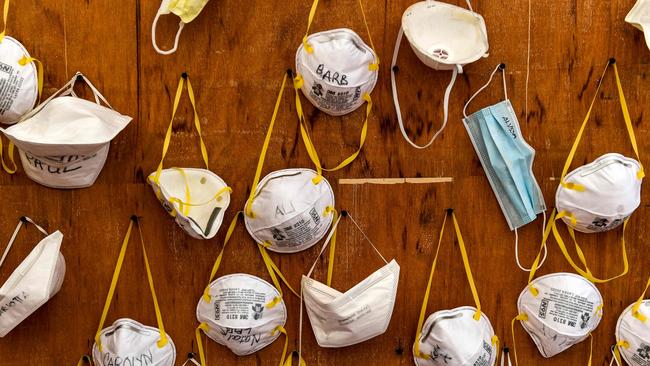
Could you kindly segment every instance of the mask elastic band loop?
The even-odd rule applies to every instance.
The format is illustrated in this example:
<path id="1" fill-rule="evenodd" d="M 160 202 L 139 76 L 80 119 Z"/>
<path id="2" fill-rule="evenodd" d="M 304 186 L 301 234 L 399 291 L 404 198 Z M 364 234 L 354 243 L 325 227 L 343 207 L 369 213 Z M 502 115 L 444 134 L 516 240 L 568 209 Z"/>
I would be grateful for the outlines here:
<path id="1" fill-rule="evenodd" d="M 333 276 L 333 270 L 335 258 L 336 246 L 336 237 L 337 233 L 335 231 L 331 238 L 330 245 L 327 278 L 327 287 L 331 287 L 332 280 Z M 333 222 L 338 221 L 338 214 L 336 210 L 332 207 L 327 206 L 326 211 L 326 215 L 333 212 Z"/>
<path id="2" fill-rule="evenodd" d="M 626 126 L 630 141 L 636 156 L 637 160 L 641 166 L 641 169 L 637 173 L 637 178 L 641 179 L 645 176 L 644 171 L 643 165 L 641 163 L 636 139 L 634 131 L 626 100 L 624 94 L 616 63 L 614 59 L 613 66 L 615 74 L 620 103 Z"/>
<path id="3" fill-rule="evenodd" d="M 441 126 L 425 145 L 417 145 L 408 135 L 405 128 L 398 96 L 396 81 L 397 61 L 402 38 L 403 38 L 403 29 L 400 27 L 397 38 L 392 60 L 391 65 L 391 82 L 393 102 L 395 109 L 399 127 L 402 135 L 410 145 L 417 149 L 425 149 L 432 145 L 435 140 L 442 132 L 445 128 L 448 121 L 449 111 L 449 105 L 450 95 L 457 78 L 459 71 L 463 69 L 458 65 L 453 68 L 451 80 L 445 91 L 443 105 L 443 121 Z"/>
<path id="4" fill-rule="evenodd" d="M 289 338 L 286 330 L 283 326 L 279 325 L 274 329 L 273 334 L 275 334 L 278 332 L 284 335 L 285 337 L 285 341 L 283 350 L 279 365 L 279 366 L 283 366 L 285 363 L 286 355 L 288 347 Z M 291 356 L 288 357 L 291 358 Z"/>
<path id="5" fill-rule="evenodd" d="M 304 366 L 308 365 L 306 363 L 299 354 L 299 352 L 295 351 L 293 351 L 286 359 L 284 365 L 282 366 L 291 366 L 292 364 L 292 359 L 294 355 L 298 356 L 299 362 L 299 366 Z"/>
<path id="6" fill-rule="evenodd" d="M 193 90 L 190 81 L 189 76 L 184 72 L 179 81 L 174 101 L 171 119 L 167 129 L 164 141 L 161 159 L 153 179 L 153 180 L 157 185 L 163 168 L 163 163 L 168 150 L 171 138 L 174 119 L 180 102 L 180 98 L 183 90 L 184 82 L 187 81 L 187 90 L 194 114 L 194 124 L 199 136 L 201 153 L 205 164 L 205 168 L 209 170 L 208 153 L 204 142 L 202 136 L 200 121 L 196 106 L 196 103 Z"/>
<path id="7" fill-rule="evenodd" d="M 373 41 L 372 37 L 363 5 L 362 0 L 359 0 L 358 2 L 361 10 L 362 16 L 363 21 L 366 29 L 370 44 L 372 50 L 374 54 L 376 61 L 376 62 L 369 64 L 369 70 L 372 71 L 377 71 L 379 70 L 380 60 Z"/>
<path id="8" fill-rule="evenodd" d="M 569 233 L 573 240 L 577 254 L 585 269 L 579 267 L 575 262 L 568 251 L 566 246 L 558 230 L 556 222 L 563 217 L 559 215 L 550 224 L 552 228 L 554 236 L 558 245 L 564 256 L 571 266 L 581 275 L 593 283 L 605 283 L 624 276 L 629 272 L 629 264 L 626 247 L 625 234 L 629 218 L 625 219 L 623 223 L 623 229 L 621 241 L 621 255 L 623 263 L 623 269 L 621 273 L 610 278 L 604 279 L 600 279 L 594 276 L 589 268 L 584 254 L 576 239 L 574 230 L 568 227 Z"/>
<path id="9" fill-rule="evenodd" d="M 205 289 L 202 297 L 205 302 L 208 303 L 211 301 L 211 296 L 209 292 L 210 285 L 216 276 L 221 264 L 226 247 L 230 240 L 238 221 L 238 218 L 242 215 L 242 211 L 238 211 L 235 215 L 232 220 L 227 231 L 222 248 L 213 265 L 208 283 Z"/>
<path id="10" fill-rule="evenodd" d="M 38 225 L 31 219 L 27 217 L 23 216 L 20 220 L 15 229 L 0 259 L 0 268 L 4 262 L 16 239 L 23 224 L 31 223 L 33 225 L 45 236 L 49 235 L 47 231 L 45 231 L 42 227 Z"/>
<path id="11" fill-rule="evenodd" d="M 518 366 L 518 360 L 516 346 L 516 342 L 515 331 L 514 326 L 516 321 L 528 321 L 528 316 L 526 313 L 522 313 L 513 318 L 511 322 L 511 331 L 514 357 L 515 359 L 515 365 Z"/>
<path id="12" fill-rule="evenodd" d="M 189 364 L 190 363 L 196 366 L 201 366 L 201 364 L 200 363 L 196 361 L 195 356 L 193 353 L 189 353 L 187 360 L 180 366 L 185 366 Z"/>
<path id="13" fill-rule="evenodd" d="M 514 231 L 515 235 L 515 256 L 516 262 L 518 266 L 522 271 L 526 272 L 530 272 L 533 268 L 525 268 L 521 263 L 519 256 L 519 240 L 518 231 L 516 227 Z M 542 267 L 545 262 L 547 258 L 548 253 L 547 246 L 544 246 L 543 249 L 544 253 L 542 259 L 538 265 L 538 269 Z M 544 233 L 546 230 L 547 224 L 546 211 L 543 211 L 543 220 L 542 241 L 543 239 Z"/>
<path id="14" fill-rule="evenodd" d="M 533 279 L 537 271 L 541 267 L 540 261 L 542 256 L 542 252 L 547 250 L 547 243 L 554 221 L 555 221 L 556 211 L 557 210 L 553 209 L 549 221 L 545 226 L 544 234 L 542 238 L 542 242 L 539 249 L 538 254 L 534 261 L 529 274 L 528 287 L 531 292 L 535 297 L 538 296 L 539 292 L 532 284 Z"/>
<path id="15" fill-rule="evenodd" d="M 7 154 L 9 163 L 5 162 L 3 151 L 3 145 L 2 138 L 0 135 L 0 162 L 4 170 L 9 174 L 14 174 L 17 170 L 17 166 L 15 160 L 14 153 L 14 149 L 15 145 L 14 145 L 13 141 L 9 141 Z M 8 164 L 10 163 L 12 167 Z"/>
<path id="16" fill-rule="evenodd" d="M 501 71 L 502 72 L 504 92 L 504 100 L 508 100 L 507 89 L 506 79 L 505 74 L 505 64 L 501 64 L 497 65 L 486 83 L 474 93 L 466 103 L 463 109 L 463 114 L 466 118 L 468 117 L 467 112 L 467 108 L 472 101 L 482 92 L 490 85 L 497 71 Z"/>
<path id="17" fill-rule="evenodd" d="M 422 335 L 422 331 L 428 305 L 431 289 L 433 278 L 437 264 L 438 259 L 445 228 L 448 214 L 445 214 L 439 235 L 439 239 L 433 262 L 432 263 L 428 281 L 420 311 L 413 350 L 414 357 L 424 359 L 431 359 L 430 355 L 420 352 L 420 339 Z"/>
<path id="18" fill-rule="evenodd" d="M 38 97 L 39 102 L 42 96 L 43 84 L 43 66 L 41 61 L 33 57 L 23 56 L 18 62 L 20 66 L 25 66 L 30 63 L 35 63 L 37 70 L 37 77 Z"/>
<path id="19" fill-rule="evenodd" d="M 496 351 L 494 366 L 498 365 L 499 355 L 499 354 L 498 350 L 501 349 L 500 346 L 500 341 L 497 335 L 493 335 L 491 339 L 491 343 L 494 348 Z"/>
<path id="20" fill-rule="evenodd" d="M 467 278 L 470 286 L 477 310 L 474 316 L 474 320 L 479 321 L 482 313 L 481 309 L 481 305 L 469 262 L 467 253 L 466 249 L 457 220 L 453 211 L 452 210 L 451 215 L 453 220 L 454 226 L 459 244 L 459 246 Z"/>
<path id="21" fill-rule="evenodd" d="M 180 36 L 185 25 L 185 23 L 181 21 L 179 23 L 179 27 L 174 40 L 174 44 L 172 48 L 168 50 L 162 50 L 157 44 L 156 35 L 157 23 L 162 13 L 158 12 L 155 17 L 152 24 L 151 34 L 152 38 L 152 44 L 154 48 L 159 54 L 164 55 L 169 55 L 175 53 L 177 50 L 179 43 Z"/>
<path id="22" fill-rule="evenodd" d="M 257 192 L 257 186 L 261 177 L 262 170 L 270 141 L 281 102 L 286 84 L 287 78 L 287 74 L 285 74 L 282 83 L 275 105 L 274 109 L 265 138 L 258 162 L 254 178 L 249 197 L 245 206 L 245 212 L 248 217 L 254 218 L 255 214 L 252 210 L 252 204 Z"/>
<path id="23" fill-rule="evenodd" d="M 313 53 L 313 48 L 308 42 L 308 38 L 310 29 L 315 16 L 316 11 L 318 6 L 319 0 L 314 0 L 310 9 L 310 12 L 308 17 L 308 21 L 307 30 L 303 38 L 303 45 L 305 49 L 308 53 Z"/>
<path id="24" fill-rule="evenodd" d="M 83 355 L 79 360 L 77 364 L 77 366 L 82 366 L 87 364 L 89 365 L 93 365 L 93 364 L 89 356 L 87 355 Z"/>
<path id="25" fill-rule="evenodd" d="M 3 15 L 3 28 L 1 32 L 0 33 L 0 43 L 2 42 L 6 34 L 7 20 L 9 11 L 10 1 L 11 0 L 5 0 L 4 2 Z"/>
<path id="26" fill-rule="evenodd" d="M 259 250 L 261 254 L 266 267 L 269 274 L 270 275 L 275 286 L 279 292 L 281 297 L 283 296 L 280 281 L 277 279 L 279 278 L 296 297 L 300 297 L 298 294 L 289 283 L 285 276 L 282 273 L 275 263 L 271 258 L 263 245 L 257 244 Z M 270 308 L 274 306 L 278 303 L 280 299 L 274 299 L 271 303 L 266 306 Z"/>
<path id="27" fill-rule="evenodd" d="M 590 366 L 592 365 L 593 351 L 593 337 L 592 333 L 589 333 L 590 341 L 590 349 L 589 353 L 588 366 Z"/>
<path id="28" fill-rule="evenodd" d="M 205 323 L 201 323 L 195 330 L 195 334 L 197 345 L 198 351 L 199 349 L 199 354 L 201 366 L 205 366 L 207 365 L 206 360 L 202 337 L 201 335 L 201 331 L 206 332 L 210 331 L 209 330 L 209 326 Z"/>
<path id="29" fill-rule="evenodd" d="M 622 366 L 623 364 L 620 353 L 619 347 L 623 347 L 623 348 L 627 349 L 631 346 L 630 345 L 627 341 L 621 340 L 622 341 L 618 341 L 612 348 L 613 357 L 614 356 L 610 362 L 610 366 L 612 365 L 612 361 L 616 361 L 616 362 L 618 366 Z"/>

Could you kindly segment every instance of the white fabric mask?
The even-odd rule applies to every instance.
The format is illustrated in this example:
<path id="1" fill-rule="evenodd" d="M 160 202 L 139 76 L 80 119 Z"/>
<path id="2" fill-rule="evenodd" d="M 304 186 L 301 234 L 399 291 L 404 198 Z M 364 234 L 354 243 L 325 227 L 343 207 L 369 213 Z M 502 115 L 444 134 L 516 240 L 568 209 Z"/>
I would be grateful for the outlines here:
<path id="1" fill-rule="evenodd" d="M 348 114 L 360 107 L 365 101 L 363 96 L 371 94 L 377 82 L 378 76 L 377 70 L 371 66 L 377 64 L 378 60 L 372 48 L 364 43 L 360 36 L 352 30 L 344 28 L 316 33 L 308 36 L 305 42 L 300 45 L 296 54 L 296 70 L 302 79 L 301 88 L 304 95 L 315 107 L 330 115 L 337 116 Z"/>
<path id="2" fill-rule="evenodd" d="M 422 336 L 416 341 L 420 343 L 419 349 L 421 353 L 428 355 L 429 359 L 414 357 L 415 365 L 422 366 L 454 365 L 459 366 L 495 366 L 498 350 L 493 343 L 495 333 L 489 320 L 482 312 L 479 322 L 474 319 L 477 309 L 470 306 L 466 306 L 450 310 L 437 311 L 429 316 L 424 324 Z"/>
<path id="3" fill-rule="evenodd" d="M 638 29 L 644 32 L 645 41 L 648 48 L 650 48 L 650 1 L 646 0 L 637 0 L 634 6 L 627 15 L 625 19 L 626 22 L 629 23 Z"/>
<path id="4" fill-rule="evenodd" d="M 176 357 L 176 351 L 174 343 L 169 339 L 168 343 L 162 348 L 157 345 L 160 338 L 159 329 L 143 325 L 138 322 L 131 319 L 119 319 L 113 323 L 113 325 L 102 330 L 100 336 L 102 347 L 102 352 L 96 343 L 93 348 L 93 356 L 94 364 L 98 366 L 131 365 L 164 366 L 174 366 Z"/>
<path id="5" fill-rule="evenodd" d="M 307 275 L 302 277 L 302 296 L 316 340 L 321 347 L 335 348 L 348 346 L 362 342 L 382 334 L 386 331 L 391 320 L 399 279 L 400 267 L 394 259 L 388 263 L 364 233 L 364 237 L 386 264 L 381 268 L 344 293 L 338 291 L 330 287 L 332 270 L 331 265 L 328 272 L 328 283 L 324 284 L 310 278 L 319 259 L 313 264 Z M 330 243 L 340 221 L 340 216 L 334 225 L 319 254 L 319 258 Z M 363 234 L 361 229 L 351 216 L 344 212 L 342 216 L 347 216 Z"/>
<path id="6" fill-rule="evenodd" d="M 59 231 L 49 234 L 27 217 L 23 217 L 16 228 L 0 260 L 0 267 L 6 258 L 23 224 L 31 223 L 46 236 L 34 248 L 14 271 L 0 289 L 0 337 L 4 337 L 13 329 L 59 292 L 63 283 L 66 271 L 65 261 L 60 251 L 63 238 L 63 234 Z"/>
<path id="7" fill-rule="evenodd" d="M 439 236 L 439 239 L 420 313 L 413 351 L 414 363 L 419 366 L 495 366 L 498 355 L 499 341 L 488 318 L 481 310 L 480 301 L 473 278 L 463 238 L 453 210 L 448 209 L 443 221 Z M 458 241 L 461 255 L 476 307 L 466 306 L 450 310 L 441 310 L 432 314 L 424 321 L 430 295 L 433 278 L 438 260 L 446 223 L 449 216 L 453 221 L 454 227 Z"/>
<path id="8" fill-rule="evenodd" d="M 156 171 L 150 174 L 147 179 L 157 197 L 167 212 L 175 219 L 176 223 L 192 237 L 198 239 L 211 239 L 216 235 L 223 221 L 225 212 L 230 203 L 230 194 L 232 190 L 219 176 L 209 170 L 207 149 L 202 138 L 200 123 L 193 90 L 188 76 L 184 73 L 180 79 L 174 101 L 172 116 L 166 133 L 161 160 Z M 173 123 L 181 97 L 185 81 L 187 81 L 187 88 L 190 100 L 194 113 L 194 124 L 199 137 L 201 151 L 206 169 L 190 168 L 173 168 L 163 169 L 163 162 L 167 153 L 171 137 Z"/>
<path id="9" fill-rule="evenodd" d="M 601 77 L 594 97 L 565 163 L 556 194 L 556 205 L 558 213 L 552 224 L 554 236 L 566 259 L 578 273 L 592 282 L 599 283 L 607 282 L 625 275 L 628 271 L 628 264 L 625 246 L 625 229 L 630 216 L 640 204 L 642 179 L 645 175 L 640 160 L 634 130 L 625 99 L 615 60 L 610 59 Z M 597 98 L 607 71 L 611 65 L 614 69 L 621 108 L 631 144 L 636 156 L 636 160 L 614 153 L 605 154 L 591 163 L 578 168 L 568 174 L 568 172 Z M 608 279 L 597 279 L 588 268 L 584 257 L 580 258 L 584 269 L 575 264 L 569 253 L 557 227 L 557 219 L 561 219 L 566 223 L 577 250 L 581 251 L 577 242 L 574 229 L 585 233 L 596 233 L 613 229 L 623 224 L 622 252 L 624 268 L 620 274 Z"/>
<path id="10" fill-rule="evenodd" d="M 444 129 L 448 119 L 448 110 L 450 94 L 458 74 L 463 72 L 463 66 L 488 55 L 489 46 L 486 27 L 483 17 L 473 11 L 470 1 L 467 0 L 468 10 L 450 4 L 429 0 L 414 3 L 404 12 L 393 55 L 391 70 L 391 80 L 394 104 L 401 133 L 410 145 L 420 150 L 429 147 Z M 417 57 L 426 65 L 436 70 L 453 70 L 452 78 L 445 92 L 443 107 L 444 118 L 441 126 L 426 145 L 418 145 L 410 139 L 405 129 L 398 97 L 395 77 L 397 69 L 397 59 L 403 35 L 405 35 Z"/>
<path id="11" fill-rule="evenodd" d="M 209 0 L 162 0 L 161 4 L 152 24 L 152 44 L 154 48 L 159 54 L 166 55 L 172 54 L 177 51 L 180 36 L 185 24 L 189 23 L 197 17 L 203 9 Z M 157 44 L 156 33 L 157 23 L 161 15 L 166 15 L 172 13 L 176 15 L 182 20 L 179 23 L 179 27 L 175 37 L 173 49 L 168 50 L 161 50 Z"/>
<path id="12" fill-rule="evenodd" d="M 285 169 L 271 173 L 262 179 L 256 187 L 246 206 L 245 224 L 249 233 L 258 243 L 263 244 L 270 250 L 283 253 L 292 253 L 304 250 L 311 247 L 324 237 L 332 223 L 333 217 L 331 210 L 335 204 L 333 191 L 328 181 L 311 169 Z"/>
<path id="13" fill-rule="evenodd" d="M 196 339 L 202 366 L 206 366 L 206 359 L 201 336 L 201 331 L 214 341 L 227 347 L 238 356 L 250 355 L 273 343 L 281 334 L 285 334 L 285 344 L 280 363 L 283 365 L 288 345 L 288 336 L 284 328 L 287 318 L 287 310 L 278 276 L 296 296 L 297 295 L 261 244 L 257 245 L 267 270 L 274 284 L 273 285 L 258 277 L 248 274 L 238 273 L 215 278 L 220 267 L 225 250 L 239 219 L 244 212 L 240 211 L 233 219 L 227 231 L 223 247 L 212 268 L 209 283 L 197 305 L 196 316 L 200 324 L 196 329 Z"/>
<path id="14" fill-rule="evenodd" d="M 106 366 L 125 365 L 129 363 L 134 365 L 138 364 L 156 366 L 175 366 L 176 354 L 176 349 L 172 340 L 165 331 L 161 313 L 154 287 L 153 276 L 151 271 L 139 221 L 136 216 L 132 216 L 129 226 L 121 247 L 109 290 L 93 345 L 92 355 L 95 365 Z M 134 320 L 125 318 L 115 321 L 111 327 L 103 328 L 119 278 L 134 224 L 137 227 L 151 294 L 158 326 L 157 328 L 143 325 Z"/>
<path id="15" fill-rule="evenodd" d="M 48 187 L 67 189 L 88 187 L 92 185 L 100 173 L 107 158 L 111 140 L 128 125 L 132 118 L 116 112 L 99 92 L 82 73 L 77 73 L 67 84 L 48 99 L 22 118 L 20 122 L 2 131 L 19 149 L 20 157 L 26 174 L 34 181 Z M 73 89 L 77 80 L 84 80 L 92 90 L 96 102 L 91 102 L 77 97 Z M 101 105 L 102 101 L 108 107 Z"/>
<path id="16" fill-rule="evenodd" d="M 0 123 L 11 124 L 16 122 L 25 114 L 33 108 L 38 99 L 40 91 L 39 74 L 43 70 L 37 70 L 37 64 L 35 59 L 31 58 L 28 52 L 20 42 L 13 38 L 5 35 L 0 41 Z"/>
<path id="17" fill-rule="evenodd" d="M 521 325 L 528 333 L 536 345 L 541 355 L 547 358 L 553 357 L 574 345 L 583 341 L 596 329 L 602 318 L 603 299 L 599 291 L 593 284 L 583 277 L 572 273 L 554 273 L 534 279 L 522 292 L 519 297 L 518 304 L 519 315 L 516 319 L 521 321 Z"/>

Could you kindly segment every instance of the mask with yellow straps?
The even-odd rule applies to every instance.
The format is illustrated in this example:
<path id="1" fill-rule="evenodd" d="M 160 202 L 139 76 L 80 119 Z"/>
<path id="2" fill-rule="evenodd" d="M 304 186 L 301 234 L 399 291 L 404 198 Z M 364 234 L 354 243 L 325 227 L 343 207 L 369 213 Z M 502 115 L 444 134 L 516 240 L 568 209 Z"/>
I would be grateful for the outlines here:
<path id="1" fill-rule="evenodd" d="M 517 305 L 519 314 L 512 320 L 511 329 L 512 333 L 515 362 L 518 366 L 517 354 L 515 345 L 514 324 L 518 320 L 536 345 L 541 355 L 547 358 L 552 357 L 585 340 L 598 327 L 603 315 L 603 298 L 599 291 L 594 284 L 582 276 L 571 273 L 555 273 L 535 278 L 539 266 L 543 251 L 551 231 L 551 225 L 547 225 L 542 243 L 529 275 L 529 282 L 525 289 L 520 294 Z M 555 219 L 555 211 L 552 212 L 551 221 Z M 590 355 L 589 364 L 592 364 Z"/>
<path id="2" fill-rule="evenodd" d="M 612 349 L 614 357 L 612 361 L 616 361 L 618 366 L 622 366 L 621 356 L 629 366 L 645 366 L 649 364 L 650 360 L 650 300 L 645 300 L 645 296 L 647 291 L 650 286 L 650 279 L 649 279 L 643 292 L 637 301 L 624 310 L 620 316 L 617 323 L 615 332 L 617 344 Z"/>
<path id="3" fill-rule="evenodd" d="M 167 129 L 163 145 L 162 157 L 157 170 L 149 175 L 147 179 L 157 197 L 167 212 L 175 219 L 176 223 L 191 236 L 198 239 L 210 239 L 215 236 L 222 224 L 225 212 L 230 203 L 230 194 L 232 190 L 219 176 L 209 170 L 208 154 L 202 137 L 201 126 L 196 106 L 194 94 L 188 75 L 184 72 L 179 81 L 173 106 L 172 117 Z M 201 154 L 206 168 L 173 168 L 163 169 L 163 162 L 168 151 L 172 133 L 173 124 L 185 83 L 187 83 L 187 90 L 194 113 L 194 124 L 199 136 Z"/>
<path id="4" fill-rule="evenodd" d="M 422 366 L 453 365 L 496 365 L 498 357 L 499 341 L 488 318 L 481 310 L 481 305 L 471 270 L 464 242 L 453 210 L 449 209 L 443 221 L 438 243 L 420 313 L 413 351 L 415 365 Z M 472 292 L 476 307 L 466 306 L 448 310 L 437 311 L 429 316 L 425 322 L 425 317 L 433 279 L 446 223 L 448 218 L 452 219 L 468 281 Z"/>
<path id="5" fill-rule="evenodd" d="M 284 301 L 280 281 L 284 282 L 291 292 L 298 296 L 261 244 L 257 245 L 273 284 L 253 275 L 240 273 L 222 276 L 215 279 L 221 264 L 225 250 L 240 217 L 244 213 L 240 211 L 231 222 L 221 251 L 216 260 L 211 273 L 209 283 L 198 303 L 196 313 L 200 324 L 195 331 L 202 366 L 207 364 L 201 336 L 201 331 L 216 342 L 227 347 L 238 356 L 250 355 L 273 343 L 280 335 L 285 334 L 285 345 L 279 364 L 283 365 L 288 345 L 288 337 L 284 327 L 287 317 L 287 309 Z"/>
<path id="6" fill-rule="evenodd" d="M 625 245 L 625 230 L 629 218 L 640 204 L 641 186 L 645 171 L 640 161 L 636 139 L 615 60 L 610 59 L 601 77 L 594 97 L 565 163 L 556 195 L 556 205 L 558 212 L 554 220 L 563 220 L 567 226 L 581 263 L 582 267 L 574 261 L 568 251 L 555 221 L 551 223 L 554 236 L 567 260 L 579 274 L 596 283 L 607 282 L 627 274 L 629 265 Z M 568 172 L 597 98 L 607 71 L 611 66 L 614 70 L 621 108 L 628 134 L 636 159 L 626 157 L 617 153 L 608 153 L 598 158 L 591 163 Z M 620 274 L 608 279 L 599 279 L 589 269 L 583 252 L 577 242 L 575 231 L 586 233 L 598 233 L 614 229 L 622 225 L 623 231 L 621 243 L 623 268 Z"/>
<path id="7" fill-rule="evenodd" d="M 368 46 L 358 34 L 347 28 L 336 29 L 310 34 L 310 30 L 320 0 L 314 0 L 309 14 L 307 30 L 302 42 L 296 53 L 296 75 L 294 82 L 296 109 L 300 125 L 303 142 L 320 175 L 322 170 L 333 171 L 341 169 L 351 163 L 360 153 L 366 138 L 368 121 L 372 108 L 371 94 L 378 80 L 379 60 L 373 44 L 362 3 L 359 1 L 362 17 L 367 31 L 371 46 Z M 332 169 L 323 168 L 309 133 L 309 128 L 300 97 L 300 91 L 318 109 L 332 116 L 340 116 L 348 114 L 356 110 L 366 103 L 365 117 L 360 136 L 359 146 L 355 152 Z"/>
<path id="8" fill-rule="evenodd" d="M 150 267 L 139 221 L 137 217 L 133 215 L 122 244 L 113 276 L 96 335 L 92 353 L 93 362 L 97 366 L 107 366 L 119 364 L 124 365 L 130 363 L 135 365 L 139 363 L 154 366 L 175 366 L 176 354 L 175 345 L 165 330 L 154 286 L 153 275 Z M 111 326 L 103 328 L 117 285 L 132 231 L 134 225 L 137 226 L 148 280 L 158 326 L 154 327 L 146 326 L 134 320 L 125 318 L 116 320 Z M 90 359 L 86 355 L 78 363 L 82 365 Z"/>
<path id="9" fill-rule="evenodd" d="M 255 241 L 272 251 L 284 253 L 292 253 L 304 250 L 314 245 L 324 237 L 333 221 L 334 193 L 329 183 L 319 172 L 303 168 L 279 170 L 271 173 L 260 180 L 263 166 L 288 76 L 285 74 L 260 156 L 250 195 L 245 207 L 245 224 L 248 231 Z"/>

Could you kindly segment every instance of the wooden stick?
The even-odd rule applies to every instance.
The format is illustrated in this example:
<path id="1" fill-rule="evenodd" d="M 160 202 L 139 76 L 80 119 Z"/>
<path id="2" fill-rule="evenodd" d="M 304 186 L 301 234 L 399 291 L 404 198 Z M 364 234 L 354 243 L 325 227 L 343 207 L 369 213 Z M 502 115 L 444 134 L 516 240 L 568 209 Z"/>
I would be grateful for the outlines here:
<path id="1" fill-rule="evenodd" d="M 422 177 L 418 178 L 368 178 L 346 179 L 339 179 L 338 183 L 342 185 L 351 185 L 374 184 L 381 185 L 404 184 L 428 184 L 449 183 L 453 182 L 453 177 Z"/>

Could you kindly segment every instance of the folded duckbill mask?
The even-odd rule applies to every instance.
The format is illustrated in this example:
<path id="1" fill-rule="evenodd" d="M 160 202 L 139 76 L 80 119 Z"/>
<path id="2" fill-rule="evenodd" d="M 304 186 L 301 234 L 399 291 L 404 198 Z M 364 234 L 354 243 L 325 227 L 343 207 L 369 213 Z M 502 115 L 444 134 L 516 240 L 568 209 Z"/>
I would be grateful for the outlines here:
<path id="1" fill-rule="evenodd" d="M 437 1 L 427 0 L 411 5 L 404 13 L 402 17 L 402 25 L 398 33 L 391 66 L 391 81 L 394 104 L 401 133 L 408 143 L 415 148 L 422 149 L 429 147 L 442 132 L 447 124 L 450 94 L 458 74 L 463 72 L 463 66 L 487 56 L 489 47 L 485 23 L 482 16 L 473 11 L 470 1 L 466 0 L 469 10 L 464 9 L 457 6 Z M 443 122 L 440 128 L 425 145 L 419 145 L 412 141 L 405 129 L 398 97 L 396 81 L 397 61 L 402 38 L 404 34 L 417 57 L 426 65 L 435 70 L 452 70 L 452 78 L 445 92 L 443 106 Z"/>
<path id="2" fill-rule="evenodd" d="M 650 0 L 638 0 L 634 6 L 626 16 L 625 21 L 640 30 L 644 32 L 644 36 L 647 47 L 650 48 Z"/>
<path id="3" fill-rule="evenodd" d="M 188 76 L 184 73 L 179 82 L 174 102 L 172 117 L 167 130 L 163 146 L 162 158 L 156 171 L 150 174 L 147 179 L 157 197 L 165 209 L 175 220 L 178 225 L 193 238 L 200 239 L 209 239 L 214 237 L 221 226 L 225 212 L 229 205 L 231 189 L 220 177 L 208 169 L 208 158 L 207 151 L 201 135 L 201 128 L 192 87 Z M 178 107 L 185 80 L 187 81 L 187 89 L 194 112 L 194 124 L 199 136 L 200 148 L 206 169 L 176 167 L 163 169 L 163 163 L 170 143 L 174 118 Z"/>

